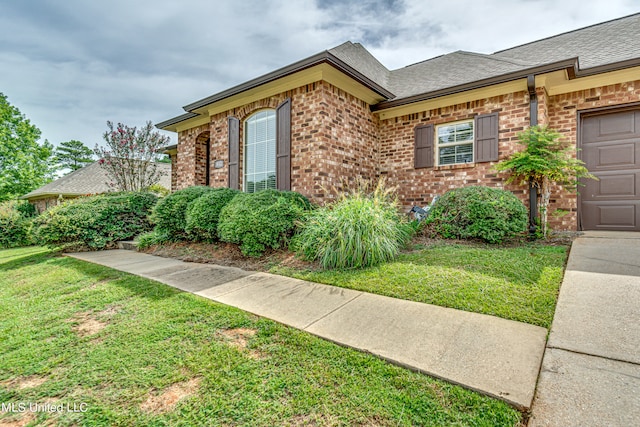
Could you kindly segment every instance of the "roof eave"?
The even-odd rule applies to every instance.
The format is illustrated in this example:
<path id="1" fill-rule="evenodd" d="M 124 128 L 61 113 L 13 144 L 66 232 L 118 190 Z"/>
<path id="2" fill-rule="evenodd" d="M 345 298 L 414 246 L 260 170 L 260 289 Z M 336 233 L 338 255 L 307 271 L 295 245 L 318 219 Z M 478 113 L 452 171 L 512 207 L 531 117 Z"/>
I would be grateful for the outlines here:
<path id="1" fill-rule="evenodd" d="M 190 112 L 230 97 L 273 81 L 296 73 L 323 63 L 327 63 L 373 91 L 386 99 L 391 99 L 395 95 L 382 86 L 367 77 L 328 51 L 323 52 L 297 62 L 231 88 L 219 93 L 207 97 L 183 107 L 186 111 Z"/>
<path id="2" fill-rule="evenodd" d="M 636 67 L 640 66 L 640 58 L 635 58 L 631 59 L 617 62 L 584 69 L 578 69 L 576 72 L 575 77 L 584 77 L 589 76 L 630 68 Z"/>
<path id="3" fill-rule="evenodd" d="M 446 88 L 395 100 L 384 101 L 372 106 L 372 111 L 377 111 L 432 99 L 476 89 L 517 80 L 532 75 L 561 70 L 567 70 L 571 79 L 576 73 L 578 58 L 572 58 L 566 60 L 529 68 L 510 73 Z"/>
<path id="4" fill-rule="evenodd" d="M 34 199 L 34 200 L 46 198 L 57 197 L 64 196 L 62 197 L 67 197 L 71 196 L 75 197 L 79 197 L 88 194 L 86 193 L 80 193 L 58 192 L 44 192 L 46 193 L 29 194 L 19 197 L 20 199 L 27 200 Z"/>
<path id="5" fill-rule="evenodd" d="M 155 127 L 159 129 L 167 130 L 168 127 L 173 126 L 177 124 L 185 121 L 199 116 L 199 114 L 191 112 L 188 112 L 181 115 L 175 117 L 156 124 Z"/>
<path id="6" fill-rule="evenodd" d="M 177 150 L 178 145 L 176 144 L 172 144 L 174 145 L 171 145 L 164 147 L 162 153 L 165 154 L 171 154 L 176 152 Z"/>

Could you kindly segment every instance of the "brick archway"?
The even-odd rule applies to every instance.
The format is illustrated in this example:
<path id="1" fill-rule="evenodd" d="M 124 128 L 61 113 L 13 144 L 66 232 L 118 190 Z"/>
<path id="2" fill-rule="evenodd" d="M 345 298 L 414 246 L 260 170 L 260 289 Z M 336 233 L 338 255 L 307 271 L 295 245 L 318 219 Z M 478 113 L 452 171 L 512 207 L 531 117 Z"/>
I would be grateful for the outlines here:
<path id="1" fill-rule="evenodd" d="M 204 131 L 197 136 L 195 140 L 195 185 L 210 186 L 211 165 L 210 163 L 211 152 L 210 148 L 211 142 L 209 131 Z"/>

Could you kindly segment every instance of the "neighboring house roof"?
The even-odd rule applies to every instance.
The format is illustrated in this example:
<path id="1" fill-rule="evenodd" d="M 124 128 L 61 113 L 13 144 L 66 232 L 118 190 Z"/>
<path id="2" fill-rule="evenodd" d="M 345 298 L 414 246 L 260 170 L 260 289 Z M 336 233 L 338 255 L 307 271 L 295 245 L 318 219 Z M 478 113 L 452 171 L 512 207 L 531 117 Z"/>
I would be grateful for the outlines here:
<path id="1" fill-rule="evenodd" d="M 570 77 L 588 75 L 640 65 L 640 13 L 605 22 L 490 54 L 459 51 L 444 55 L 394 70 L 388 70 L 359 43 L 348 42 L 240 85 L 185 106 L 187 113 L 157 124 L 158 128 L 165 128 L 198 116 L 195 110 L 255 87 L 324 62 L 328 63 L 386 98 L 372 107 L 377 110 L 498 83 L 515 80 L 533 74 L 566 69 Z"/>
<path id="2" fill-rule="evenodd" d="M 106 171 L 97 161 L 82 168 L 72 172 L 33 191 L 21 197 L 23 199 L 36 199 L 48 196 L 76 196 L 105 193 L 114 190 L 106 184 L 111 180 L 108 176 Z M 171 164 L 167 163 L 157 163 L 158 169 L 163 171 L 163 175 L 160 179 L 159 184 L 168 189 L 171 189 Z"/>

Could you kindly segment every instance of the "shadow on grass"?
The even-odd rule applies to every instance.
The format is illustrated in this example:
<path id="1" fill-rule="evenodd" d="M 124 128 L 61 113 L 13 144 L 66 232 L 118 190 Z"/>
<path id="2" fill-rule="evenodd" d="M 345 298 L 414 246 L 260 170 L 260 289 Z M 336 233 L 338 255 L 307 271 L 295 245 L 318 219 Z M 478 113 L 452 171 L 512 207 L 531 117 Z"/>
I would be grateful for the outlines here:
<path id="1" fill-rule="evenodd" d="M 48 269 L 53 278 L 57 269 L 73 269 L 76 273 L 85 278 L 88 283 L 93 284 L 104 281 L 108 281 L 129 291 L 139 296 L 153 300 L 168 298 L 183 292 L 179 290 L 158 282 L 123 272 L 104 266 L 65 256 L 58 252 L 52 252 L 42 248 L 37 248 L 37 251 L 31 251 L 21 255 L 5 256 L 4 259 L 13 257 L 15 259 L 3 263 L 0 258 L 0 272 L 8 272 L 36 265 L 44 269 Z"/>
<path id="2" fill-rule="evenodd" d="M 9 271 L 25 267 L 25 266 L 39 263 L 50 258 L 57 254 L 47 251 L 45 248 L 38 247 L 24 248 L 28 252 L 20 253 L 18 256 L 11 253 L 17 249 L 3 251 L 0 255 L 0 271 Z M 3 261 L 8 259 L 12 259 L 9 261 Z"/>

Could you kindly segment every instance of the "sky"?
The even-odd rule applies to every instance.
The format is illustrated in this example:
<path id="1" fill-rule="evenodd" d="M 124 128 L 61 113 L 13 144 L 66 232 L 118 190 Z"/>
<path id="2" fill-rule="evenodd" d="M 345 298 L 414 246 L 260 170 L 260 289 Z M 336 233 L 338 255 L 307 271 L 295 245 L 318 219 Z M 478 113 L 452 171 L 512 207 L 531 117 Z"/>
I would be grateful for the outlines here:
<path id="1" fill-rule="evenodd" d="M 182 106 L 338 45 L 348 40 L 361 43 L 389 69 L 395 69 L 457 50 L 490 53 L 586 26 L 640 12 L 640 0 L 440 0 L 185 0 L 113 0 L 105 1 L 71 0 L 0 0 L 0 92 L 42 131 L 42 137 L 55 145 L 73 138 L 92 148 L 101 143 L 107 120 L 133 126 L 160 122 L 184 113 Z M 176 143 L 176 134 L 165 132 Z"/>

